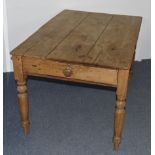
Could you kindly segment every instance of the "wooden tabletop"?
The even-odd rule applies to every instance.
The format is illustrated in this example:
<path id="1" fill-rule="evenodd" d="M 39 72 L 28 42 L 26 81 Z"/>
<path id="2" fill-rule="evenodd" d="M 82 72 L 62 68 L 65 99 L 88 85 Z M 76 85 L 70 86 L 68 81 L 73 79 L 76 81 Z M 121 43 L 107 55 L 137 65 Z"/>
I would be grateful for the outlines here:
<path id="1" fill-rule="evenodd" d="M 29 57 L 33 57 L 51 60 L 61 61 L 71 63 L 85 64 L 103 67 L 121 69 L 129 69 L 131 65 L 139 32 L 142 19 L 141 17 L 121 15 L 117 15 L 101 13 L 94 13 L 78 11 L 68 10 L 64 10 L 44 25 L 36 32 L 32 35 L 26 40 L 12 51 L 12 55 L 17 55 Z"/>

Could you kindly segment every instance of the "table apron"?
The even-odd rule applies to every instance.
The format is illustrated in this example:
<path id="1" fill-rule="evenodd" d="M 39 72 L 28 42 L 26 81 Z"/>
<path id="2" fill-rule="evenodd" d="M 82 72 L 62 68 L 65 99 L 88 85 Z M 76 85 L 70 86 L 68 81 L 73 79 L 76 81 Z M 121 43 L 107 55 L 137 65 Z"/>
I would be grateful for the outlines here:
<path id="1" fill-rule="evenodd" d="M 43 59 L 33 58 L 24 57 L 22 58 L 23 72 L 26 73 L 28 75 L 33 75 L 45 77 L 50 77 L 50 76 L 57 79 L 62 79 L 70 81 L 76 82 L 80 81 L 86 83 L 93 83 L 101 85 L 108 85 L 116 87 L 117 85 L 117 76 L 118 70 L 106 68 L 97 67 L 87 66 L 79 64 L 74 64 L 61 62 Z M 67 76 L 64 72 L 67 68 L 67 71 L 69 67 L 70 74 Z"/>

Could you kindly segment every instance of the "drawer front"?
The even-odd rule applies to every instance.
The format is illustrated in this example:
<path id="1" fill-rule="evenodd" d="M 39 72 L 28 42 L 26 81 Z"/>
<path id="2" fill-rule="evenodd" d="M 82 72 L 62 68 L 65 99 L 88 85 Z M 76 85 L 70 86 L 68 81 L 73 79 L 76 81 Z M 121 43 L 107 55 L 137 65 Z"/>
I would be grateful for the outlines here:
<path id="1" fill-rule="evenodd" d="M 24 59 L 23 57 L 23 70 L 28 74 L 33 74 L 49 76 L 58 77 L 70 80 L 75 80 L 91 82 L 104 84 L 113 85 L 113 86 L 117 85 L 117 70 L 108 69 L 104 68 L 87 66 L 75 64 L 72 64 L 60 62 L 49 60 L 45 60 L 34 58 L 29 58 L 25 57 Z"/>

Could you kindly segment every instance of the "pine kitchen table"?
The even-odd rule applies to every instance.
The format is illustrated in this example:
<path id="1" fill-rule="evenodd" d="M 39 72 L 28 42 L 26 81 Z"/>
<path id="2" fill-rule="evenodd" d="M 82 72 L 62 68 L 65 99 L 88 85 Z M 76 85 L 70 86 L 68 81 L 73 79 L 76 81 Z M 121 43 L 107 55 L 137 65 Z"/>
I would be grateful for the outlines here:
<path id="1" fill-rule="evenodd" d="M 97 13 L 69 10 L 65 10 L 50 20 L 11 52 L 14 69 L 14 77 L 17 82 L 17 86 L 22 128 L 24 129 L 24 133 L 27 134 L 29 130 L 29 117 L 28 96 L 26 90 L 26 80 L 28 76 L 35 76 L 51 78 L 69 81 L 77 82 L 100 85 L 112 87 L 116 87 L 116 95 L 117 99 L 116 104 L 114 126 L 114 132 L 113 141 L 115 150 L 118 150 L 121 139 L 125 110 L 125 103 L 128 86 L 128 80 L 131 73 L 134 60 L 136 46 L 142 18 L 136 16 L 118 15 L 102 13 Z"/>

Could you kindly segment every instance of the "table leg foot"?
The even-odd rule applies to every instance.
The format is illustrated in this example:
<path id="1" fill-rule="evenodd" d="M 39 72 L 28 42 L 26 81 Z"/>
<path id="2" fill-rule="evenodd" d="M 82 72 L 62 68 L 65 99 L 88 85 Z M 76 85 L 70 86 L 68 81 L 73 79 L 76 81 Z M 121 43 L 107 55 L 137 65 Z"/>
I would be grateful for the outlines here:
<path id="1" fill-rule="evenodd" d="M 114 150 L 117 151 L 119 150 L 120 143 L 121 142 L 116 139 L 115 138 L 113 144 L 114 142 Z"/>
<path id="2" fill-rule="evenodd" d="M 29 122 L 25 123 L 26 122 L 22 123 L 23 133 L 24 131 L 25 136 L 28 135 L 29 131 Z"/>
<path id="3" fill-rule="evenodd" d="M 123 127 L 124 120 L 125 110 L 125 101 L 117 101 L 116 106 L 115 115 L 114 130 L 114 137 L 113 141 L 114 145 L 114 150 L 118 150 L 119 148 L 119 146 L 121 142 L 121 138 Z"/>

